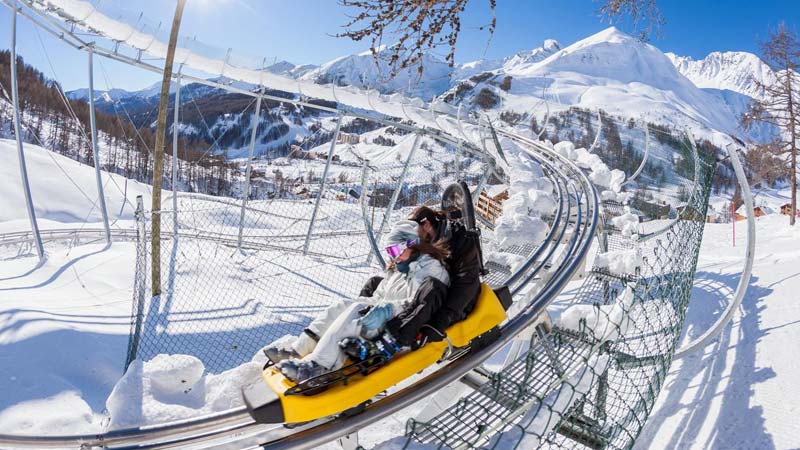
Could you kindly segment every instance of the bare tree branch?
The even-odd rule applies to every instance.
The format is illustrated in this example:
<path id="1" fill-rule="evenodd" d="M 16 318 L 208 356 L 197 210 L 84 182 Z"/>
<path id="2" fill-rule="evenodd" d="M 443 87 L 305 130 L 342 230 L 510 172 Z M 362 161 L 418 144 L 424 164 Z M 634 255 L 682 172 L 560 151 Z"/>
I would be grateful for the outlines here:
<path id="1" fill-rule="evenodd" d="M 800 43 L 795 32 L 789 30 L 782 22 L 776 31 L 770 33 L 769 39 L 760 44 L 764 61 L 776 72 L 775 81 L 768 84 L 758 80 L 753 80 L 764 98 L 754 100 L 741 118 L 742 125 L 747 128 L 751 128 L 757 123 L 764 123 L 776 126 L 780 131 L 780 137 L 769 145 L 760 147 L 756 150 L 770 157 L 779 157 L 784 169 L 783 176 L 789 176 L 792 194 L 790 224 L 795 225 L 797 198 L 797 166 L 798 146 L 800 138 L 800 93 L 798 89 L 797 70 L 800 65 Z"/>
<path id="2" fill-rule="evenodd" d="M 368 39 L 371 45 L 370 49 L 377 65 L 379 56 L 387 59 L 391 77 L 395 77 L 399 72 L 415 66 L 419 76 L 423 73 L 422 59 L 425 53 L 444 46 L 449 50 L 444 59 L 450 66 L 454 66 L 456 45 L 462 24 L 461 17 L 468 0 L 339 0 L 340 5 L 358 11 L 345 26 L 345 31 L 336 35 L 358 41 Z M 479 29 L 488 31 L 491 38 L 496 28 L 496 0 L 486 0 L 491 8 L 492 16 L 488 22 Z M 381 44 L 390 39 L 394 42 L 387 48 L 381 48 Z"/>
<path id="3" fill-rule="evenodd" d="M 598 11 L 602 17 L 606 18 L 612 23 L 616 22 L 627 17 L 631 19 L 635 33 L 639 29 L 639 38 L 643 41 L 648 41 L 651 35 L 659 35 L 661 27 L 665 24 L 665 20 L 657 5 L 657 0 L 594 0 L 602 3 Z"/>

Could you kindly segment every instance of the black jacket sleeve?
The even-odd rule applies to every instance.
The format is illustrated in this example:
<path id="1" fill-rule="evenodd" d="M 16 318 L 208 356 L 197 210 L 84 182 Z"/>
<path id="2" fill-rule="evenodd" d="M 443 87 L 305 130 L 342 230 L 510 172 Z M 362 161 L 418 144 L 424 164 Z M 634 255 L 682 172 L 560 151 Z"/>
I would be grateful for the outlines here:
<path id="1" fill-rule="evenodd" d="M 367 281 L 362 288 L 361 292 L 360 292 L 359 296 L 364 297 L 372 297 L 379 284 L 383 280 L 383 276 L 374 276 L 367 280 Z"/>

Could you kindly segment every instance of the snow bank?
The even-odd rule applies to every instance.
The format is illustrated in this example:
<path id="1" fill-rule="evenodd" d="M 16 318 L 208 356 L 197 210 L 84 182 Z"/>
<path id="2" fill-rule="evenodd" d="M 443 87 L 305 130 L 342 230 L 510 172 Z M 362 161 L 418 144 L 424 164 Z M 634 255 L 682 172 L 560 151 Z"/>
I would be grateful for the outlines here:
<path id="1" fill-rule="evenodd" d="M 629 201 L 633 194 L 629 192 L 615 192 L 611 190 L 603 190 L 600 195 L 601 201 L 614 201 L 622 204 L 626 204 Z"/>
<path id="2" fill-rule="evenodd" d="M 617 169 L 610 169 L 602 160 L 599 156 L 583 148 L 576 148 L 572 142 L 566 141 L 561 141 L 553 146 L 554 150 L 561 155 L 575 162 L 581 168 L 590 170 L 589 178 L 595 184 L 599 186 L 606 187 L 615 193 L 620 192 L 627 175 L 622 171 Z"/>
<path id="3" fill-rule="evenodd" d="M 545 238 L 549 230 L 549 225 L 541 218 L 552 215 L 556 208 L 556 203 L 553 197 L 553 183 L 546 178 L 541 166 L 519 150 L 517 144 L 505 138 L 500 141 L 502 146 L 509 154 L 509 174 L 510 178 L 509 197 L 503 204 L 503 215 L 498 219 L 495 231 L 497 258 L 507 263 L 511 262 L 508 256 L 501 251 L 515 245 L 537 244 Z"/>
<path id="4" fill-rule="evenodd" d="M 556 321 L 558 327 L 580 332 L 590 332 L 599 342 L 614 340 L 625 334 L 630 324 L 629 315 L 634 297 L 632 288 L 628 287 L 611 305 L 594 305 L 581 304 L 571 306 L 562 312 Z"/>
<path id="5" fill-rule="evenodd" d="M 525 259 L 523 256 L 516 254 L 506 252 L 496 251 L 491 251 L 485 255 L 485 260 L 496 263 L 503 266 L 509 267 L 512 272 L 517 269 L 519 265 L 523 263 Z"/>
<path id="6" fill-rule="evenodd" d="M 604 253 L 597 253 L 594 263 L 595 267 L 606 269 L 613 273 L 620 274 L 632 274 L 636 273 L 636 269 L 642 265 L 643 261 L 641 253 L 637 250 L 625 250 L 621 251 L 611 251 Z"/>
<path id="7" fill-rule="evenodd" d="M 625 209 L 625 213 L 610 220 L 611 225 L 620 230 L 623 236 L 628 237 L 639 234 L 639 219 L 637 215 L 631 213 L 630 208 L 626 206 Z"/>
<path id="8" fill-rule="evenodd" d="M 257 381 L 261 374 L 261 367 L 259 363 L 250 362 L 217 375 L 209 374 L 204 376 L 205 368 L 202 362 L 194 356 L 161 354 L 146 362 L 138 360 L 133 361 L 123 377 L 118 381 L 105 405 L 111 418 L 106 430 L 113 430 L 168 422 L 226 410 L 242 405 L 240 387 Z"/>
<path id="9" fill-rule="evenodd" d="M 65 391 L 44 399 L 25 401 L 0 411 L 0 433 L 4 433 L 20 435 L 43 435 L 52 434 L 54 430 L 62 430 L 64 434 L 98 433 L 98 425 L 104 416 L 93 413 L 91 408 L 78 392 L 72 391 Z"/>
<path id="10" fill-rule="evenodd" d="M 505 214 L 499 219 L 495 232 L 498 249 L 506 249 L 512 246 L 516 245 L 537 244 L 545 238 L 549 230 L 549 226 L 542 219 L 522 214 L 509 215 Z"/>

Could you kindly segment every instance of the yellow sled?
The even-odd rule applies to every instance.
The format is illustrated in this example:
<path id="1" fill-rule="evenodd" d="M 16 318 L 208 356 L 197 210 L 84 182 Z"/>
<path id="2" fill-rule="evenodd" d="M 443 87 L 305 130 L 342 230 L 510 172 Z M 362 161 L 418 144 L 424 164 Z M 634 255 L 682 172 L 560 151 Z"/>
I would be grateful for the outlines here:
<path id="1" fill-rule="evenodd" d="M 246 406 L 255 420 L 260 423 L 296 423 L 310 421 L 340 413 L 363 404 L 380 393 L 439 361 L 448 349 L 448 341 L 430 342 L 418 350 L 395 356 L 386 364 L 365 375 L 358 373 L 313 395 L 306 395 L 290 391 L 297 384 L 287 379 L 274 367 L 266 367 L 262 374 L 264 383 L 256 383 L 244 388 L 242 392 Z M 447 328 L 446 334 L 454 348 L 469 348 L 475 339 L 491 331 L 495 332 L 498 325 L 506 319 L 505 309 L 511 304 L 507 290 L 501 294 L 503 303 L 494 291 L 483 283 L 479 297 L 474 309 L 466 319 Z"/>

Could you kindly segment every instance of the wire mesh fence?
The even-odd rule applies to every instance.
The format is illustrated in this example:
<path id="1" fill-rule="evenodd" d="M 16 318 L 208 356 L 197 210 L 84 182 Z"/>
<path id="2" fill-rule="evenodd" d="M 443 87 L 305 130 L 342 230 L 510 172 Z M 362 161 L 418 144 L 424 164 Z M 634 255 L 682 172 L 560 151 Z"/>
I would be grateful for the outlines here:
<path id="1" fill-rule="evenodd" d="M 137 358 L 147 360 L 160 353 L 183 353 L 199 357 L 209 371 L 220 372 L 250 360 L 261 347 L 286 334 L 298 334 L 323 308 L 337 300 L 355 298 L 368 277 L 381 271 L 383 261 L 374 254 L 395 221 L 405 217 L 418 205 L 439 206 L 444 187 L 460 179 L 475 187 L 486 172 L 487 160 L 448 143 L 398 127 L 330 113 L 314 114 L 309 134 L 297 137 L 284 157 L 269 152 L 253 159 L 236 159 L 228 164 L 225 192 L 235 196 L 218 196 L 185 192 L 167 195 L 162 203 L 161 222 L 162 251 L 160 258 L 163 284 L 161 296 L 151 296 L 150 211 L 137 212 L 137 263 L 131 333 L 127 363 Z M 210 164 L 215 152 L 209 150 L 207 159 L 197 158 L 196 165 Z M 184 184 L 184 188 L 196 190 L 195 184 Z"/>
<path id="2" fill-rule="evenodd" d="M 599 254 L 608 258 L 621 257 L 626 265 L 595 265 L 578 287 L 562 296 L 562 300 L 549 311 L 555 316 L 554 327 L 539 326 L 518 358 L 498 371 L 485 373 L 482 385 L 430 420 L 408 420 L 406 448 L 414 441 L 431 444 L 433 448 L 474 449 L 558 448 L 627 449 L 632 447 L 652 408 L 667 372 L 679 339 L 696 267 L 715 166 L 706 156 L 696 160 L 698 178 L 686 206 L 698 214 L 681 215 L 660 235 L 639 239 L 607 225 L 599 239 Z M 613 203 L 603 211 L 607 221 L 618 215 Z"/>

